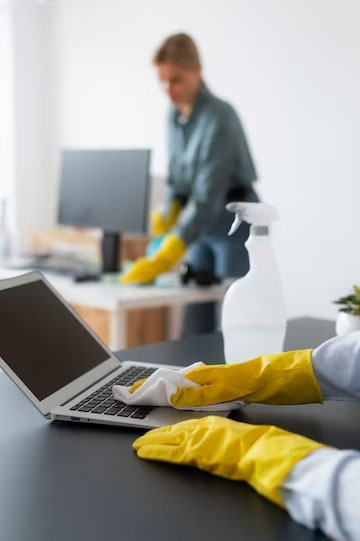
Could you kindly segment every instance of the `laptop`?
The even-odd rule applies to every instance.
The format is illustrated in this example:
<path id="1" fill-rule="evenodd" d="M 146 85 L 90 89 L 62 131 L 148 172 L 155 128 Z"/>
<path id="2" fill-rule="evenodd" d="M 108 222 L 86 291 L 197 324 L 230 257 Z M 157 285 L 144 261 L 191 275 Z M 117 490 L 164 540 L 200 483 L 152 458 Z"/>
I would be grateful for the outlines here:
<path id="1" fill-rule="evenodd" d="M 166 365 L 161 364 L 126 361 L 120 361 L 100 340 L 52 286 L 40 272 L 36 271 L 0 281 L 0 366 L 46 419 L 148 428 L 164 426 L 189 419 L 205 417 L 207 412 L 180 411 L 173 408 L 128 406 L 114 399 L 112 393 L 112 386 L 116 384 L 130 386 L 139 379 L 150 376 L 158 368 Z M 217 412 L 222 416 L 227 416 L 228 412 Z M 174 370 L 180 367 L 166 366 Z"/>

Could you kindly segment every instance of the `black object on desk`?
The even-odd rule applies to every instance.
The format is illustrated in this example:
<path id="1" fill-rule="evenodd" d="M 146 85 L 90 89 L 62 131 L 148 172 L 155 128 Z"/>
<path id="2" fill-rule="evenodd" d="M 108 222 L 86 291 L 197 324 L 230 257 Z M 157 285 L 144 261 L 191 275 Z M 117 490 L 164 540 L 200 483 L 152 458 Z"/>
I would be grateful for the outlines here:
<path id="1" fill-rule="evenodd" d="M 74 274 L 73 279 L 75 282 L 79 283 L 93 281 L 100 281 L 102 275 L 98 272 L 86 271 L 79 271 Z"/>
<path id="2" fill-rule="evenodd" d="M 206 269 L 196 269 L 189 263 L 182 261 L 179 266 L 179 271 L 180 281 L 183 285 L 187 285 L 190 282 L 194 282 L 197 286 L 208 287 L 212 285 L 216 285 L 221 283 L 221 278 L 216 275 L 212 272 Z"/>
<path id="3" fill-rule="evenodd" d="M 326 539 L 321 533 L 309 530 L 293 522 L 286 512 L 264 499 L 244 483 L 231 482 L 189 467 L 143 461 L 137 458 L 131 447 L 133 440 L 142 433 L 133 429 L 66 423 L 50 423 L 44 420 L 9 379 L 0 374 L 0 539 L 6 541 L 94 541 L 109 539 L 127 539 L 131 541 L 221 541 L 318 541 Z M 254 423 L 274 424 L 338 447 L 360 449 L 360 435 L 358 429 L 360 403 L 330 402 L 324 405 L 282 406 L 250 405 L 232 415 L 234 419 Z M 144 360 L 184 366 L 200 358 L 214 364 L 223 361 L 221 334 L 195 337 L 182 341 L 124 350 L 117 355 L 120 359 Z M 286 349 L 313 347 L 334 335 L 334 323 L 305 318 L 288 323 Z"/>

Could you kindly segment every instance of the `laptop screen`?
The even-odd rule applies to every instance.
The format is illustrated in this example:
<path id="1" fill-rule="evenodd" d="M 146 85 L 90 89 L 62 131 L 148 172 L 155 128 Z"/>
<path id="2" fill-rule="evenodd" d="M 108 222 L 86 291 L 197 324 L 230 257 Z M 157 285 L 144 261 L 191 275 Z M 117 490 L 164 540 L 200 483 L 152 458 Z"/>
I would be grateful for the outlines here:
<path id="1" fill-rule="evenodd" d="M 62 388 L 109 358 L 109 355 L 50 289 L 40 280 L 0 290 L 0 355 L 13 371 L 40 401 Z"/>

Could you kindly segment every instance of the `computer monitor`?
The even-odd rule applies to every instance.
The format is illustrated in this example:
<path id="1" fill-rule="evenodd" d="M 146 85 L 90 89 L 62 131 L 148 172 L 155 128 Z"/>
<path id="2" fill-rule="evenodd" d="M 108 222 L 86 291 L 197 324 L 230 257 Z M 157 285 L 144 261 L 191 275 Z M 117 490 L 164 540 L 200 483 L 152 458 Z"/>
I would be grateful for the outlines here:
<path id="1" fill-rule="evenodd" d="M 87 228 L 100 228 L 102 232 L 102 272 L 114 272 L 118 271 L 120 236 L 123 232 L 140 233 L 145 233 L 147 228 L 148 208 L 148 200 L 150 185 L 149 165 L 150 161 L 150 150 L 146 149 L 120 150 L 89 150 L 67 149 L 62 151 L 58 220 L 58 224 Z"/>

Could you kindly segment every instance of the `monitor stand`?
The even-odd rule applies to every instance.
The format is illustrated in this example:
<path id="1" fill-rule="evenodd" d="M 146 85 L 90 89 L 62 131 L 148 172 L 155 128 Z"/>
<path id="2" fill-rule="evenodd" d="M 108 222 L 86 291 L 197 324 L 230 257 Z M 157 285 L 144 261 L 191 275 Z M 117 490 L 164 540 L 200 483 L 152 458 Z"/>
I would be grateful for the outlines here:
<path id="1" fill-rule="evenodd" d="M 119 263 L 120 253 L 120 245 L 121 237 L 120 233 L 116 232 L 103 231 L 101 242 L 101 271 L 104 273 L 114 273 L 120 271 Z"/>

